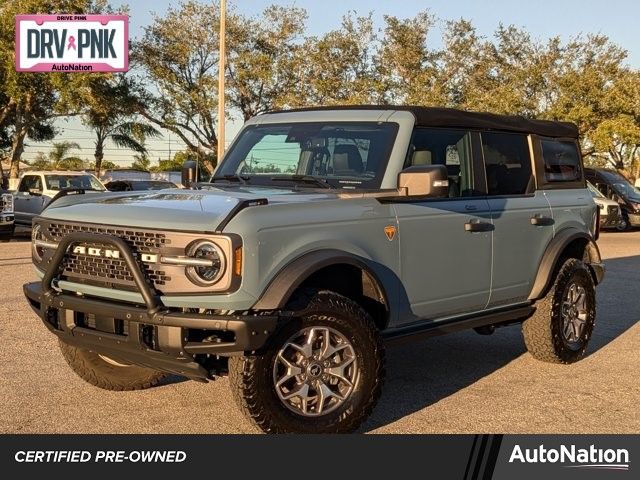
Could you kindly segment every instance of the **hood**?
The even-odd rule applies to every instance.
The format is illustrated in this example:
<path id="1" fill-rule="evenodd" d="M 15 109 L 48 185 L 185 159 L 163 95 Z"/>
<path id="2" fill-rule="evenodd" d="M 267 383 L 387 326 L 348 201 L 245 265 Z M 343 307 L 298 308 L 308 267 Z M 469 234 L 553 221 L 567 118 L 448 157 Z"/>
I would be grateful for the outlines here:
<path id="1" fill-rule="evenodd" d="M 70 195 L 57 201 L 44 211 L 41 216 L 58 220 L 122 226 L 135 226 L 145 228 L 190 231 L 214 231 L 241 210 L 243 202 L 252 203 L 262 199 L 266 204 L 280 203 L 305 202 L 339 198 L 337 193 L 321 193 L 317 190 L 298 191 L 283 189 L 261 188 L 240 188 L 226 189 L 213 188 L 204 190 L 188 190 L 174 189 L 155 191 L 95 194 L 90 196 L 78 195 Z"/>
<path id="2" fill-rule="evenodd" d="M 601 206 L 607 206 L 605 207 L 612 206 L 618 206 L 618 202 L 612 200 L 605 197 L 593 197 L 594 202 L 598 205 Z"/>

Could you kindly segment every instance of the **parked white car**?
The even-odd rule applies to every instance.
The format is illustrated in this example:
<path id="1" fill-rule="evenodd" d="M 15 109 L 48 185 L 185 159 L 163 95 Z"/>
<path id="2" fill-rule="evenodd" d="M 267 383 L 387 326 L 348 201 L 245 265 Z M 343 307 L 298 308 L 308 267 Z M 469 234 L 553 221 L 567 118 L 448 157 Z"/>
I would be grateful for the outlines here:
<path id="1" fill-rule="evenodd" d="M 15 223 L 18 225 L 31 226 L 33 218 L 41 213 L 55 196 L 64 190 L 73 189 L 102 192 L 106 190 L 104 186 L 94 175 L 84 172 L 56 171 L 44 171 L 42 172 L 28 172 L 21 179 L 17 190 L 14 194 Z"/>

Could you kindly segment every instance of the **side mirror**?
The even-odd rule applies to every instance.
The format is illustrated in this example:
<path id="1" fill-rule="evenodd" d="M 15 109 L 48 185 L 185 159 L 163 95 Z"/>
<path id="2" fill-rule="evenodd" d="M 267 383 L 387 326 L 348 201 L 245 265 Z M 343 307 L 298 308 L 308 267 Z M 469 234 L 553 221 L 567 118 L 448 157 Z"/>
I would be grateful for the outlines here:
<path id="1" fill-rule="evenodd" d="M 30 188 L 32 189 L 29 189 L 29 194 L 32 196 L 42 196 L 42 191 L 38 189 L 34 188 Z"/>
<path id="2" fill-rule="evenodd" d="M 190 188 L 193 184 L 198 182 L 197 175 L 197 162 L 193 160 L 188 160 L 183 163 L 182 168 L 182 176 L 181 181 L 182 185 L 186 188 Z"/>
<path id="3" fill-rule="evenodd" d="M 406 196 L 418 196 L 436 198 L 448 197 L 449 193 L 449 186 L 448 173 L 445 165 L 426 165 L 422 166 L 412 166 L 405 169 L 398 174 L 398 188 L 406 190 Z"/>

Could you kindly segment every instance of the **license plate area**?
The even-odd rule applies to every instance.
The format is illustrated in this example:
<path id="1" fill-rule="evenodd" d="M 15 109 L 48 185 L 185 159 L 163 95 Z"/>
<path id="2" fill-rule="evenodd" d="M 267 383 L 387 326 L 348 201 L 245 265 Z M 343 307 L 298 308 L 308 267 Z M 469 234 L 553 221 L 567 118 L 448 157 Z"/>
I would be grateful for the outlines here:
<path id="1" fill-rule="evenodd" d="M 95 314 L 79 312 L 73 312 L 74 320 L 74 324 L 79 327 L 100 332 L 118 335 L 125 337 L 129 336 L 129 322 L 121 319 L 95 315 Z"/>

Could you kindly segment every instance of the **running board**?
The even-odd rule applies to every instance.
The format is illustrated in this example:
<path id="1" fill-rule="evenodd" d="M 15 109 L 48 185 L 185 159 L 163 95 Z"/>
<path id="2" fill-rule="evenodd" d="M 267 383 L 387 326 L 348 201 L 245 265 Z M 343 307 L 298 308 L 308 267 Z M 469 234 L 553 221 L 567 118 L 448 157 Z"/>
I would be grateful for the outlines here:
<path id="1" fill-rule="evenodd" d="M 521 307 L 513 308 L 506 310 L 497 310 L 483 314 L 446 320 L 437 322 L 431 321 L 426 322 L 422 321 L 399 327 L 388 329 L 382 332 L 383 339 L 393 341 L 415 336 L 428 337 L 441 335 L 490 325 L 499 326 L 505 326 L 510 324 L 519 323 L 530 317 L 536 310 L 534 306 L 529 305 Z"/>

